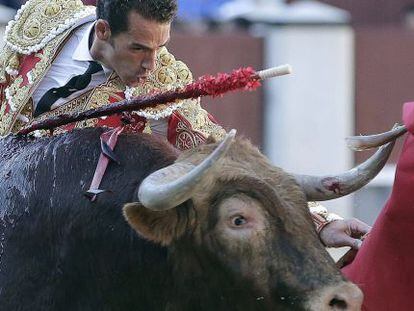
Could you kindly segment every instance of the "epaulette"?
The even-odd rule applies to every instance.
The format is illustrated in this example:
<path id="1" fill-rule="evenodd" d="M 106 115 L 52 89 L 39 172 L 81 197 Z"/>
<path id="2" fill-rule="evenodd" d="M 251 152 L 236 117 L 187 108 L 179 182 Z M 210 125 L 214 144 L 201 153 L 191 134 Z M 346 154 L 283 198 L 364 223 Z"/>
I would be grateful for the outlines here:
<path id="1" fill-rule="evenodd" d="M 156 67 L 155 69 L 148 78 L 146 82 L 139 85 L 139 86 L 132 88 L 127 87 L 125 94 L 127 99 L 137 96 L 143 95 L 159 91 L 164 91 L 173 90 L 178 88 L 182 88 L 193 81 L 193 77 L 191 72 L 185 63 L 176 59 L 164 46 L 157 54 L 156 63 Z M 184 101 L 179 101 L 172 105 L 168 105 L 160 104 L 154 107 L 144 109 L 137 111 L 137 114 L 148 119 L 158 119 L 167 117 L 184 103 Z"/>
<path id="2" fill-rule="evenodd" d="M 85 6 L 81 0 L 29 0 L 18 10 L 14 19 L 7 25 L 4 39 L 8 47 L 14 52 L 25 55 L 37 52 L 45 47 L 49 42 L 68 29 L 74 27 L 83 18 L 94 14 L 95 8 L 91 6 Z"/>

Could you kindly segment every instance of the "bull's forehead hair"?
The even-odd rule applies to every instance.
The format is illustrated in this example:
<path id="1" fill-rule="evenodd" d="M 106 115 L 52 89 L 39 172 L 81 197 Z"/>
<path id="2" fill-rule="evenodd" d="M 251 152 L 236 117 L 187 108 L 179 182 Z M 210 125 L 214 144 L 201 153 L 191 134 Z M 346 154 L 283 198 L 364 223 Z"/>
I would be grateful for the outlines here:
<path id="1" fill-rule="evenodd" d="M 239 162 L 247 164 L 258 163 L 268 166 L 271 165 L 267 158 L 262 155 L 258 148 L 252 145 L 249 140 L 242 137 L 236 137 L 226 154 L 224 157 L 235 162 Z M 188 160 L 195 164 L 199 163 L 217 147 L 220 143 L 211 143 L 209 144 L 202 144 L 192 149 L 183 152 L 179 158 L 181 160 Z"/>
<path id="2" fill-rule="evenodd" d="M 292 213 L 297 214 L 292 221 L 288 221 L 288 223 L 297 222 L 312 222 L 306 208 L 306 199 L 303 192 L 295 181 L 293 177 L 286 173 L 282 169 L 273 166 L 265 156 L 254 146 L 246 139 L 237 137 L 233 142 L 226 154 L 217 165 L 215 169 L 204 179 L 195 192 L 194 197 L 199 202 L 205 202 L 210 201 L 207 196 L 211 198 L 211 194 L 219 194 L 228 185 L 236 186 L 240 179 L 244 180 L 254 178 L 255 182 L 250 182 L 249 186 L 246 190 L 256 189 L 257 194 L 264 193 L 258 186 L 262 181 L 266 183 L 268 188 L 276 192 L 279 199 L 284 205 L 288 205 L 288 209 L 280 214 Z M 206 144 L 181 154 L 178 161 L 183 161 L 190 162 L 196 165 L 203 160 L 216 148 L 217 144 Z M 208 206 L 201 211 L 199 212 L 207 212 Z"/>
<path id="3" fill-rule="evenodd" d="M 237 137 L 234 141 L 225 155 L 216 166 L 214 172 L 204 179 L 203 187 L 211 188 L 216 183 L 216 179 L 220 178 L 229 180 L 238 178 L 243 175 L 265 181 L 271 185 L 278 193 L 282 199 L 287 198 L 287 199 L 294 198 L 299 202 L 303 203 L 305 200 L 305 196 L 292 176 L 288 174 L 281 169 L 272 165 L 268 159 L 254 146 L 246 139 Z M 178 161 L 192 162 L 195 166 L 205 159 L 217 146 L 217 144 L 202 145 L 192 150 L 184 152 L 179 156 Z"/>

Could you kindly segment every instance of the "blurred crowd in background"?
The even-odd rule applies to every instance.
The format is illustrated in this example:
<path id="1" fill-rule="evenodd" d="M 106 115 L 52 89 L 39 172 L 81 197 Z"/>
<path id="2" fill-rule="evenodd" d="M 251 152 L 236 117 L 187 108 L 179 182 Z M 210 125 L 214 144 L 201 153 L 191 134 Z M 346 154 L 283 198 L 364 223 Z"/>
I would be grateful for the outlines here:
<path id="1" fill-rule="evenodd" d="M 213 16 L 215 11 L 219 5 L 230 0 L 179 0 L 180 10 L 180 16 L 188 20 L 199 19 L 207 17 Z M 12 8 L 17 9 L 27 1 L 25 0 L 0 0 L 0 4 Z M 83 0 L 84 3 L 90 5 L 95 5 L 96 0 Z"/>
<path id="2" fill-rule="evenodd" d="M 27 1 L 23 0 L 1 0 L 0 3 L 1 5 L 16 9 L 18 9 L 18 8 Z"/>
<path id="3" fill-rule="evenodd" d="M 278 5 L 287 4 L 291 4 L 295 2 L 319 2 L 334 6 L 345 10 L 351 13 L 352 19 L 351 23 L 355 25 L 366 24 L 372 24 L 379 25 L 385 23 L 399 23 L 414 29 L 414 1 L 410 0 L 385 0 L 379 2 L 375 0 L 367 0 L 363 1 L 357 0 L 323 0 L 319 1 L 307 0 L 214 0 L 178 0 L 179 4 L 179 20 L 182 22 L 190 22 L 215 21 L 222 18 L 223 10 L 227 10 L 231 7 L 232 11 L 237 10 L 242 11 L 251 6 L 260 6 L 267 3 L 274 3 Z M 18 9 L 27 0 L 0 0 L 0 5 L 15 9 Z M 82 0 L 85 4 L 92 5 L 96 5 L 96 0 Z M 224 4 L 230 4 L 230 6 L 223 7 Z"/>

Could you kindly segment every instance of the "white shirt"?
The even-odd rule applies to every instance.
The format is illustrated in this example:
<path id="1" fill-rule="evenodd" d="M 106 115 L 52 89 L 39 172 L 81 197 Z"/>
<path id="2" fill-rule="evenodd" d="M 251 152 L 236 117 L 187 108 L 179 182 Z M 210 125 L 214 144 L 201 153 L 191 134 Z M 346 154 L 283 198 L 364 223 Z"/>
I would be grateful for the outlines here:
<path id="1" fill-rule="evenodd" d="M 53 62 L 49 70 L 34 91 L 32 96 L 34 104 L 34 109 L 44 94 L 50 89 L 63 86 L 73 77 L 85 73 L 89 65 L 89 61 L 94 61 L 89 50 L 89 36 L 93 28 L 95 22 L 89 22 L 75 30 Z M 98 85 L 104 83 L 112 72 L 112 70 L 103 66 L 104 70 L 93 74 L 90 84 L 86 88 L 72 94 L 66 98 L 59 99 L 53 104 L 51 108 L 54 109 Z"/>
<path id="2" fill-rule="evenodd" d="M 72 77 L 85 73 L 89 65 L 89 61 L 94 61 L 89 50 L 89 37 L 96 21 L 92 21 L 85 24 L 75 30 L 51 65 L 50 69 L 34 91 L 32 95 L 34 107 L 33 111 L 42 97 L 48 90 L 66 85 Z M 51 109 L 54 109 L 66 103 L 72 99 L 77 97 L 81 94 L 101 84 L 106 82 L 113 70 L 103 66 L 103 70 L 92 75 L 91 81 L 86 88 L 72 94 L 66 98 L 59 99 L 52 105 Z M 153 134 L 157 134 L 166 137 L 168 128 L 168 118 L 156 120 L 150 120 L 150 124 Z"/>

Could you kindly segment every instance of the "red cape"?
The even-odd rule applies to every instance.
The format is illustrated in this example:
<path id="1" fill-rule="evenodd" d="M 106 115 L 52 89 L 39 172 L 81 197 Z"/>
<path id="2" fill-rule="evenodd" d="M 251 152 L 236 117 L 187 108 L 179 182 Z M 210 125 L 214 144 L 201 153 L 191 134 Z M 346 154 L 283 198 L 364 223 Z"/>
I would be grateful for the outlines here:
<path id="1" fill-rule="evenodd" d="M 414 310 L 413 302 L 414 292 L 414 102 L 404 104 L 403 115 L 403 120 L 409 132 L 404 144 L 397 166 L 396 174 L 391 196 L 376 221 L 370 234 L 364 242 L 362 247 L 353 262 L 342 269 L 344 275 L 360 287 L 364 293 L 364 299 L 363 310 L 374 311 L 403 311 Z"/>

